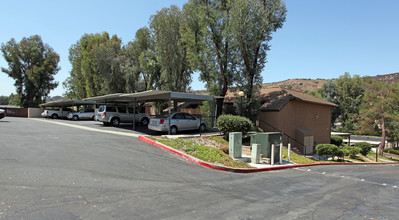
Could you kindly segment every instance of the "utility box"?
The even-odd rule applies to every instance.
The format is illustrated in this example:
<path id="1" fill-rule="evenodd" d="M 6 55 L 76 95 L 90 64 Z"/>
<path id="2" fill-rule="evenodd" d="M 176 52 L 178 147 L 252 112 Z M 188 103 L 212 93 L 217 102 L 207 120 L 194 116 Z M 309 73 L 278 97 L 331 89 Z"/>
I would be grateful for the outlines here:
<path id="1" fill-rule="evenodd" d="M 258 164 L 260 163 L 260 153 L 261 145 L 259 144 L 255 144 L 251 145 L 252 149 L 251 154 L 251 163 Z"/>
<path id="2" fill-rule="evenodd" d="M 280 132 L 265 132 L 263 133 L 259 133 L 251 135 L 250 136 L 250 142 L 251 146 L 254 144 L 259 144 L 261 145 L 260 154 L 262 154 L 264 158 L 271 158 L 271 146 L 273 143 L 275 147 L 274 156 L 274 162 L 279 162 L 280 143 L 282 143 L 282 133 Z"/>
<path id="3" fill-rule="evenodd" d="M 230 132 L 229 135 L 229 156 L 231 156 L 233 158 L 241 158 L 242 156 L 242 132 Z"/>

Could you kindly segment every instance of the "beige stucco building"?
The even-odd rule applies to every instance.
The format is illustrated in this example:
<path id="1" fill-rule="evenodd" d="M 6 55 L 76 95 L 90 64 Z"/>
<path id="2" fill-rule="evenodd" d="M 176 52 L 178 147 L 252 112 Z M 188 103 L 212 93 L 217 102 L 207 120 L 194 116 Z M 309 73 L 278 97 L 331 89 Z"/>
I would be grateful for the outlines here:
<path id="1" fill-rule="evenodd" d="M 286 147 L 288 143 L 291 143 L 292 147 L 302 153 L 310 154 L 314 152 L 314 148 L 317 144 L 330 143 L 331 129 L 331 112 L 333 107 L 337 107 L 336 104 L 320 99 L 309 94 L 295 91 L 278 88 L 262 88 L 260 92 L 262 99 L 262 105 L 260 108 L 261 111 L 258 120 L 259 126 L 265 131 L 279 131 L 284 133 L 283 138 L 283 142 Z M 230 93 L 224 102 L 231 103 L 234 98 L 234 94 Z"/>

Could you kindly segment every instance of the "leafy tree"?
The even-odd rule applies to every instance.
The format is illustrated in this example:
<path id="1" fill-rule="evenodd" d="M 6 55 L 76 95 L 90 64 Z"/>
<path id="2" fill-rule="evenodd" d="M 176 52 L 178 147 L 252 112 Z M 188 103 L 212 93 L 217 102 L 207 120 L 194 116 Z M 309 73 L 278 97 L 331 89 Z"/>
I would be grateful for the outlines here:
<path id="1" fill-rule="evenodd" d="M 390 84 L 385 83 L 376 81 L 368 77 L 367 82 L 365 88 L 365 92 L 364 101 L 360 113 L 362 119 L 360 124 L 361 132 L 365 133 L 372 132 L 376 129 L 381 130 L 382 139 L 381 143 L 379 147 L 379 152 L 382 156 L 385 144 L 387 133 L 387 120 L 398 121 L 399 119 L 399 84 L 396 83 Z"/>
<path id="2" fill-rule="evenodd" d="M 231 45 L 238 49 L 238 67 L 240 71 L 238 72 L 237 83 L 239 89 L 243 91 L 245 95 L 245 102 L 243 102 L 246 116 L 257 114 L 260 106 L 259 97 L 259 92 L 263 80 L 261 76 L 261 71 L 265 68 L 267 52 L 270 49 L 269 42 L 272 38 L 272 33 L 283 26 L 286 16 L 286 11 L 285 4 L 280 0 L 231 0 L 229 31 L 232 37 Z"/>
<path id="3" fill-rule="evenodd" d="M 21 106 L 21 99 L 19 95 L 18 94 L 14 94 L 12 93 L 9 98 L 9 102 L 8 105 L 19 106 Z"/>
<path id="4" fill-rule="evenodd" d="M 96 85 L 96 88 L 99 89 L 99 94 L 121 93 L 125 91 L 125 87 L 126 81 L 123 75 L 120 67 L 123 59 L 120 55 L 121 51 L 121 39 L 115 35 L 101 44 L 100 44 L 92 49 L 91 54 L 91 58 L 93 62 L 95 70 L 95 74 L 94 77 L 97 78 L 98 85 Z"/>
<path id="5" fill-rule="evenodd" d="M 151 17 L 150 26 L 154 34 L 156 57 L 158 62 L 161 67 L 161 76 L 160 78 L 161 84 L 159 85 L 160 89 L 172 91 L 185 92 L 190 89 L 192 71 L 187 59 L 187 51 L 186 46 L 182 39 L 180 32 L 180 24 L 182 20 L 182 13 L 177 6 L 172 5 L 170 8 L 164 8 L 155 15 Z"/>
<path id="6" fill-rule="evenodd" d="M 364 79 L 357 75 L 352 76 L 347 72 L 336 80 L 337 90 L 337 99 L 340 106 L 340 115 L 338 119 L 342 124 L 345 131 L 353 131 L 356 127 L 358 123 L 360 106 L 363 102 L 364 90 L 365 86 L 364 85 Z"/>
<path id="7" fill-rule="evenodd" d="M 337 91 L 337 87 L 336 83 L 332 80 L 327 80 L 322 86 L 321 88 L 317 88 L 315 91 L 305 90 L 305 92 L 319 98 L 326 100 L 335 104 L 339 105 L 339 103 Z M 340 107 L 336 107 L 332 109 L 331 118 L 331 124 L 334 125 L 337 119 L 340 115 L 341 114 Z"/>
<path id="8" fill-rule="evenodd" d="M 191 0 L 183 6 L 184 25 L 182 25 L 183 39 L 188 46 L 187 55 L 191 65 L 194 69 L 200 72 L 200 80 L 206 83 L 207 90 L 213 95 L 225 96 L 229 87 L 233 85 L 236 79 L 238 70 L 236 67 L 237 59 L 237 48 L 231 46 L 232 36 L 229 28 L 230 18 L 231 1 L 221 0 Z M 223 99 L 219 99 L 217 105 L 217 115 L 220 115 L 222 111 Z"/>
<path id="9" fill-rule="evenodd" d="M 321 98 L 333 103 L 339 105 L 337 90 L 337 86 L 335 82 L 332 80 L 327 80 L 322 86 L 320 90 L 321 96 Z M 335 122 L 340 115 L 341 112 L 340 107 L 336 107 L 332 109 L 331 118 L 331 122 L 333 126 Z"/>
<path id="10" fill-rule="evenodd" d="M 228 89 L 235 84 L 243 91 L 246 97 L 239 105 L 243 105 L 247 116 L 257 114 L 252 110 L 257 110 L 259 106 L 258 93 L 262 80 L 260 73 L 263 69 L 266 62 L 266 57 L 272 33 L 281 28 L 285 18 L 286 9 L 284 4 L 279 0 L 233 0 L 229 1 L 223 0 L 190 0 L 183 8 L 185 21 L 182 29 L 183 37 L 189 48 L 188 54 L 191 65 L 200 72 L 200 79 L 206 83 L 207 90 L 214 95 L 225 96 Z M 218 107 L 218 115 L 220 114 L 223 101 L 221 98 Z"/>
<path id="11" fill-rule="evenodd" d="M 9 101 L 9 97 L 7 96 L 0 96 L 0 105 L 8 105 Z"/>
<path id="12" fill-rule="evenodd" d="M 396 146 L 399 139 L 399 120 L 392 119 L 388 118 L 387 120 L 386 118 L 386 127 L 387 137 L 388 141 L 392 142 L 396 142 Z"/>
<path id="13" fill-rule="evenodd" d="M 2 71 L 15 80 L 15 84 L 20 100 L 20 104 L 24 107 L 36 107 L 43 102 L 50 92 L 58 86 L 58 82 L 54 81 L 54 77 L 60 69 L 58 66 L 59 60 L 59 56 L 48 44 L 44 44 L 40 36 L 38 35 L 34 35 L 27 38 L 24 37 L 18 44 L 13 38 L 5 44 L 1 44 L 1 50 L 4 58 L 8 64 L 8 68 L 1 68 Z"/>
<path id="14" fill-rule="evenodd" d="M 140 29 L 136 32 L 136 36 L 134 41 L 128 43 L 125 49 L 125 64 L 123 65 L 123 69 L 126 81 L 126 88 L 127 92 L 144 91 L 161 87 L 160 86 L 161 67 L 158 63 L 154 46 L 154 41 L 153 36 L 149 28 L 144 27 Z"/>
<path id="15" fill-rule="evenodd" d="M 101 34 L 84 34 L 76 44 L 72 45 L 69 51 L 69 60 L 72 65 L 72 69 L 68 78 L 63 84 L 67 91 L 67 96 L 81 99 L 83 98 L 111 93 L 123 92 L 125 88 L 125 83 L 124 76 L 120 67 L 123 61 L 120 56 L 121 50 L 121 39 L 115 35 L 111 37 L 106 31 Z"/>

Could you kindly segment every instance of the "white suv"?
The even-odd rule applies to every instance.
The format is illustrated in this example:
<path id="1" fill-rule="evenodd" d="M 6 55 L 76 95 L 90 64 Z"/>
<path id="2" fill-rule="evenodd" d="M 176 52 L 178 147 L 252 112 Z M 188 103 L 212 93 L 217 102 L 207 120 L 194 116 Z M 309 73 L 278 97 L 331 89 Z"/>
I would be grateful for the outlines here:
<path id="1" fill-rule="evenodd" d="M 135 122 L 140 124 L 144 126 L 147 126 L 149 122 L 150 117 L 148 114 L 144 113 L 138 113 L 136 108 L 136 114 L 133 113 L 133 107 L 121 106 L 109 106 L 103 105 L 98 108 L 96 120 L 102 122 L 103 122 L 103 124 L 107 126 L 111 125 L 116 127 L 120 125 L 120 123 L 133 123 L 133 118 L 135 118 Z"/>

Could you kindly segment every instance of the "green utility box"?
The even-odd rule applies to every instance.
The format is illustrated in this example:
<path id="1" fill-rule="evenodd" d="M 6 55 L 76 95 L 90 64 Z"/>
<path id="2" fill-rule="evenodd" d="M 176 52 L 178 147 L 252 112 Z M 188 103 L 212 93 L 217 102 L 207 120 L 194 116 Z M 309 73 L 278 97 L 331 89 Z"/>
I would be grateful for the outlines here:
<path id="1" fill-rule="evenodd" d="M 231 156 L 233 158 L 241 158 L 242 156 L 242 132 L 230 132 L 229 135 L 229 156 Z"/>
<path id="2" fill-rule="evenodd" d="M 260 144 L 261 146 L 260 154 L 261 154 L 266 158 L 271 158 L 271 146 L 273 143 L 275 147 L 274 156 L 274 162 L 279 162 L 279 157 L 280 143 L 282 143 L 282 133 L 280 132 L 266 132 L 262 133 L 252 134 L 250 136 L 250 145 L 256 144 Z"/>

